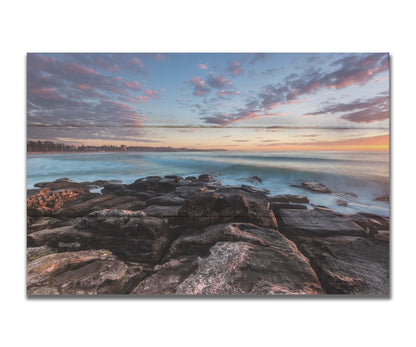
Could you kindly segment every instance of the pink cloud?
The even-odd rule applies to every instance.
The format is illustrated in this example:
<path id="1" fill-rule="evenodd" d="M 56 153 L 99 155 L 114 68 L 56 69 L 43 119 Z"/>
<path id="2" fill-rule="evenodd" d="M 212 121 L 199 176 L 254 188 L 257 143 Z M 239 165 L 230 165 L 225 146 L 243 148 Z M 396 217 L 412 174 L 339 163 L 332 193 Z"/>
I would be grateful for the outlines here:
<path id="1" fill-rule="evenodd" d="M 140 83 L 136 81 L 130 81 L 132 82 L 126 81 L 125 82 L 124 80 L 123 85 L 126 87 L 130 89 L 137 90 L 141 90 L 142 87 Z"/>
<path id="2" fill-rule="evenodd" d="M 235 95 L 240 94 L 240 92 L 238 91 L 230 91 L 222 90 L 218 92 L 219 97 L 220 96 Z"/>
<path id="3" fill-rule="evenodd" d="M 238 61 L 237 61 L 230 63 L 230 64 L 228 68 L 229 72 L 234 75 L 238 75 L 243 73 L 245 71 L 242 68 L 242 63 Z"/>
<path id="4" fill-rule="evenodd" d="M 198 64 L 198 68 L 201 69 L 208 69 L 208 67 L 204 64 Z"/>
<path id="5" fill-rule="evenodd" d="M 149 89 L 146 89 L 145 92 L 145 96 L 147 96 L 153 98 L 159 98 L 158 91 L 153 91 Z"/>
<path id="6" fill-rule="evenodd" d="M 76 86 L 75 87 L 80 90 L 87 91 L 91 89 L 91 86 L 86 84 L 76 84 Z"/>
<path id="7" fill-rule="evenodd" d="M 197 96 L 201 96 L 206 95 L 209 91 L 209 89 L 205 84 L 201 77 L 194 77 L 196 78 L 192 78 L 191 83 L 192 84 L 194 89 L 193 94 L 193 95 Z"/>
<path id="8" fill-rule="evenodd" d="M 65 70 L 69 73 L 75 76 L 80 77 L 85 77 L 98 76 L 101 74 L 90 68 L 76 64 L 77 63 L 66 63 L 65 66 Z"/>

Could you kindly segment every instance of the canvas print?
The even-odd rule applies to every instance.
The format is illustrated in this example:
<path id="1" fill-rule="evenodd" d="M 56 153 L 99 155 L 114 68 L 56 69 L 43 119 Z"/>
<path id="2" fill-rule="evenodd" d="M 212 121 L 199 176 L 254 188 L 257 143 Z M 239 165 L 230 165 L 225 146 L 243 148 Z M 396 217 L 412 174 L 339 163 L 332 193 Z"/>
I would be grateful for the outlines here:
<path id="1" fill-rule="evenodd" d="M 389 170 L 389 53 L 28 53 L 27 63 L 27 295 L 42 295 L 210 296 L 349 295 L 386 296 L 390 295 L 389 264 L 389 221 L 390 199 Z"/>

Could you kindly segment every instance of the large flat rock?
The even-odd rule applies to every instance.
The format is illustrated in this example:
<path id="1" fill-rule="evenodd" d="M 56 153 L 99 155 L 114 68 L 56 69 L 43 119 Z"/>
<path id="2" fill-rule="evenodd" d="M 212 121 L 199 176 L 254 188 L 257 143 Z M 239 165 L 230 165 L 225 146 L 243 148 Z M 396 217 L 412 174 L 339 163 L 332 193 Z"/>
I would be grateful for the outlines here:
<path id="1" fill-rule="evenodd" d="M 350 219 L 336 213 L 332 213 L 331 211 L 311 210 L 280 209 L 276 217 L 278 218 L 280 230 L 289 236 L 295 236 L 299 235 L 308 236 L 338 236 L 342 235 L 359 236 L 366 236 L 365 230 Z"/>
<path id="2" fill-rule="evenodd" d="M 158 295 L 169 294 L 192 295 L 239 295 L 324 294 L 317 277 L 308 260 L 298 249 L 294 243 L 275 230 L 244 223 L 227 223 L 207 227 L 199 234 L 184 236 L 180 237 L 172 243 L 164 264 L 155 267 L 155 273 L 143 281 L 133 290 L 132 294 L 153 294 Z"/>
<path id="3" fill-rule="evenodd" d="M 57 295 L 62 294 L 71 295 L 122 294 L 127 290 L 132 278 L 139 279 L 136 273 L 137 269 L 131 269 L 123 262 L 119 260 L 108 250 L 94 250 L 90 251 L 70 252 L 46 255 L 29 263 L 27 269 L 27 293 L 30 295 Z"/>
<path id="4" fill-rule="evenodd" d="M 328 294 L 346 294 L 369 295 L 389 295 L 389 239 L 373 238 L 349 237 L 344 236 L 342 237 L 316 238 L 298 238 L 296 242 L 299 248 L 309 259 L 318 276 L 323 287 Z"/>

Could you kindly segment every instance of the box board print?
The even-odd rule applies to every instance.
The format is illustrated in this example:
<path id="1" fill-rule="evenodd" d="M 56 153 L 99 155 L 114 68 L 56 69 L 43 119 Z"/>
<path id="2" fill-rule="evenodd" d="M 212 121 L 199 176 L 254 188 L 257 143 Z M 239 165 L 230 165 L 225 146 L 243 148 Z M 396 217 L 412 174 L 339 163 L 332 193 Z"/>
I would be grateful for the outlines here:
<path id="1" fill-rule="evenodd" d="M 314 295 L 342 294 L 369 295 L 389 295 L 389 55 L 385 53 L 327 54 L 206 53 L 202 54 L 72 54 L 30 53 L 27 57 L 27 294 L 32 295 Z"/>

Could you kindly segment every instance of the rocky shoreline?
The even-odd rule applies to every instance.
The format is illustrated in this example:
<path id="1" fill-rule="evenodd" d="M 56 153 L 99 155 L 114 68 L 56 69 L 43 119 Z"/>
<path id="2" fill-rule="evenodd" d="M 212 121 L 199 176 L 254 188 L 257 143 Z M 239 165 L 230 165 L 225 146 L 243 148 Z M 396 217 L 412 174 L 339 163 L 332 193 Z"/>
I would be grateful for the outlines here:
<path id="1" fill-rule="evenodd" d="M 36 184 L 39 189 L 27 190 L 27 294 L 32 295 L 85 295 L 108 294 L 155 295 L 315 295 L 332 294 L 389 295 L 389 218 L 363 213 L 343 215 L 322 206 L 314 206 L 305 195 L 269 195 L 269 192 L 249 185 L 225 186 L 206 173 L 196 177 L 183 177 L 172 175 L 163 177 L 153 176 L 142 178 L 130 184 L 102 180 L 78 183 L 65 178 Z M 317 182 L 302 182 L 299 187 L 322 194 L 333 194 L 328 188 Z M 101 193 L 92 193 L 91 188 L 102 188 Z"/>

